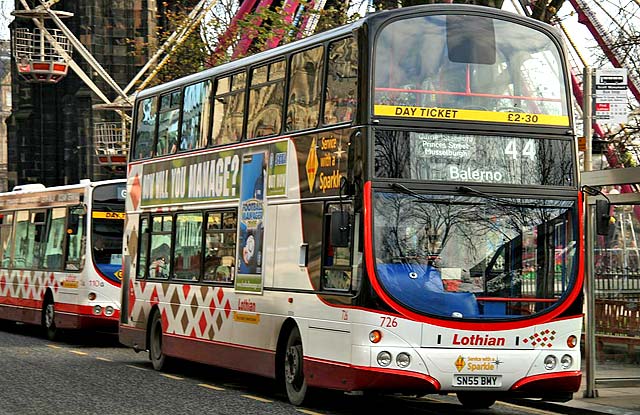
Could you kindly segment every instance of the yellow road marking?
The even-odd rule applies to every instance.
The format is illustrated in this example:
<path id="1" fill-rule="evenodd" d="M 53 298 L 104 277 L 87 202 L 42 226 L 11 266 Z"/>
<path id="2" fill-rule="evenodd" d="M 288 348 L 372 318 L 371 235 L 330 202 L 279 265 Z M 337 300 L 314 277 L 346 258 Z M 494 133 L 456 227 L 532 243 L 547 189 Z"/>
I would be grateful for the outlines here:
<path id="1" fill-rule="evenodd" d="M 51 344 L 47 344 L 47 347 L 54 349 L 61 349 L 61 347 L 56 345 Z"/>
<path id="2" fill-rule="evenodd" d="M 320 413 L 305 409 L 295 409 L 299 412 L 304 413 L 310 415 L 326 415 L 324 414 Z"/>
<path id="3" fill-rule="evenodd" d="M 101 361 L 112 362 L 112 360 L 107 358 L 100 357 L 96 357 L 96 359 Z"/>
<path id="4" fill-rule="evenodd" d="M 222 391 L 226 389 L 212 385 L 206 384 L 198 384 L 198 386 L 199 386 L 210 389 L 218 391 Z"/>
<path id="5" fill-rule="evenodd" d="M 552 412 L 524 406 L 513 404 L 507 402 L 499 401 L 498 404 L 510 407 L 526 410 L 530 412 L 542 415 L 552 415 L 556 412 Z"/>
<path id="6" fill-rule="evenodd" d="M 178 376 L 162 373 L 161 372 L 161 376 L 163 376 L 170 379 L 177 380 L 183 380 L 183 378 Z"/>
<path id="7" fill-rule="evenodd" d="M 147 371 L 148 369 L 134 365 L 125 365 L 125 366 L 139 370 L 142 370 Z"/>
<path id="8" fill-rule="evenodd" d="M 241 396 L 261 402 L 270 403 L 273 401 L 267 399 L 251 395 L 241 395 Z"/>
<path id="9" fill-rule="evenodd" d="M 70 350 L 71 353 L 78 355 L 83 355 L 81 356 L 87 355 L 87 353 L 75 350 Z"/>

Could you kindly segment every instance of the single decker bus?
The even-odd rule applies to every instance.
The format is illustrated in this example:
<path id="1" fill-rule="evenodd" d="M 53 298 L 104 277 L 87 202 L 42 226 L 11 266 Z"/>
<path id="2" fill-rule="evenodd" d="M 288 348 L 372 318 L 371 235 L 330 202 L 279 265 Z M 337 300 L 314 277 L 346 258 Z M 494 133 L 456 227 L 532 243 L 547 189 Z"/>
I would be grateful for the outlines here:
<path id="1" fill-rule="evenodd" d="M 419 394 L 456 393 L 462 405 L 484 409 L 502 397 L 535 397 L 551 400 L 569 400 L 581 383 L 579 342 L 582 322 L 582 219 L 577 157 L 566 54 L 559 33 L 549 25 L 492 8 L 440 3 L 372 13 L 354 23 L 141 91 L 136 98 L 128 172 L 120 342 L 137 350 L 145 350 L 158 371 L 171 359 L 182 358 L 277 379 L 293 404 L 301 405 L 314 387 L 357 392 L 371 390 Z"/>
<path id="2" fill-rule="evenodd" d="M 84 179 L 78 184 L 50 187 L 39 184 L 16 186 L 13 191 L 0 194 L 0 319 L 42 325 L 47 337 L 53 341 L 60 329 L 83 329 L 117 331 L 120 308 L 120 289 L 122 270 L 122 243 L 124 224 L 125 178 L 93 182 Z"/>

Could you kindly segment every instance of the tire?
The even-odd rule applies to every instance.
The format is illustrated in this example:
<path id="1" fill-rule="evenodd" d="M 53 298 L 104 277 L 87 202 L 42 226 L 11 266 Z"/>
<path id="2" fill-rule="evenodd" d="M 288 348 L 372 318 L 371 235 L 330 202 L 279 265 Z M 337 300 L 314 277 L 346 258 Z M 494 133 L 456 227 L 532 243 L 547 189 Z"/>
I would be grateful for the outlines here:
<path id="1" fill-rule="evenodd" d="M 307 385 L 303 370 L 303 352 L 302 341 L 298 327 L 294 327 L 290 332 L 285 347 L 282 368 L 282 377 L 287 397 L 291 404 L 298 406 L 302 404 L 308 396 Z"/>
<path id="2" fill-rule="evenodd" d="M 53 301 L 51 297 L 47 297 L 44 304 L 42 312 L 42 324 L 46 338 L 49 340 L 53 341 L 59 336 L 59 331 L 56 326 L 55 321 L 55 306 Z"/>
<path id="3" fill-rule="evenodd" d="M 490 393 L 486 392 L 481 393 L 477 392 L 458 392 L 457 397 L 459 401 L 465 408 L 470 409 L 487 409 L 491 407 L 496 401 L 496 396 Z"/>
<path id="4" fill-rule="evenodd" d="M 167 358 L 162 349 L 162 339 L 163 335 L 161 314 L 157 310 L 153 315 L 149 331 L 149 358 L 155 370 L 160 371 L 167 366 Z"/>

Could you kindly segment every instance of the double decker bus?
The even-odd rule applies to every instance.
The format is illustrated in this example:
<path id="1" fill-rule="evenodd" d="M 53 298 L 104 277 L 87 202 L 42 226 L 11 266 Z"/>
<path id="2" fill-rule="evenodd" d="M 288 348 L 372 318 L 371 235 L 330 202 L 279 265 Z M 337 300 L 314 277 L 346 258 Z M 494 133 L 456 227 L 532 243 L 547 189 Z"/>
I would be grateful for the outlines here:
<path id="1" fill-rule="evenodd" d="M 16 186 L 13 191 L 0 194 L 0 319 L 40 325 L 49 339 L 53 341 L 61 329 L 81 329 L 117 331 L 120 311 L 120 290 L 122 271 L 122 240 L 124 224 L 125 179 L 92 182 L 84 179 L 79 184 L 49 187 L 39 184 Z"/>
<path id="2" fill-rule="evenodd" d="M 489 407 L 500 397 L 524 396 L 567 401 L 579 387 L 581 377 L 579 342 L 582 318 L 581 203 L 565 53 L 558 33 L 548 25 L 491 8 L 440 4 L 373 13 L 354 23 L 142 91 L 136 98 L 128 180 L 120 342 L 137 350 L 147 350 L 154 367 L 160 371 L 169 359 L 181 358 L 274 378 L 280 382 L 292 404 L 302 404 L 311 387 L 349 391 L 379 390 L 409 393 L 456 393 L 465 407 Z"/>

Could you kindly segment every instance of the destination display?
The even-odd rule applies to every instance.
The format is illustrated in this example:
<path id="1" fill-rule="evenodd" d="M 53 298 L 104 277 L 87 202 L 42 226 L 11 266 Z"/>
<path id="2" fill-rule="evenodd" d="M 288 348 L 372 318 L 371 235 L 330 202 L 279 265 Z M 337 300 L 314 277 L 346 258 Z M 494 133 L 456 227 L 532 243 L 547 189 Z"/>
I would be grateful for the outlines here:
<path id="1" fill-rule="evenodd" d="M 435 133 L 422 133 L 405 131 L 378 130 L 376 134 L 375 159 L 376 176 L 382 178 L 397 178 L 421 180 L 508 184 L 568 186 L 574 182 L 571 159 L 572 142 L 568 140 L 556 140 L 507 136 Z"/>

